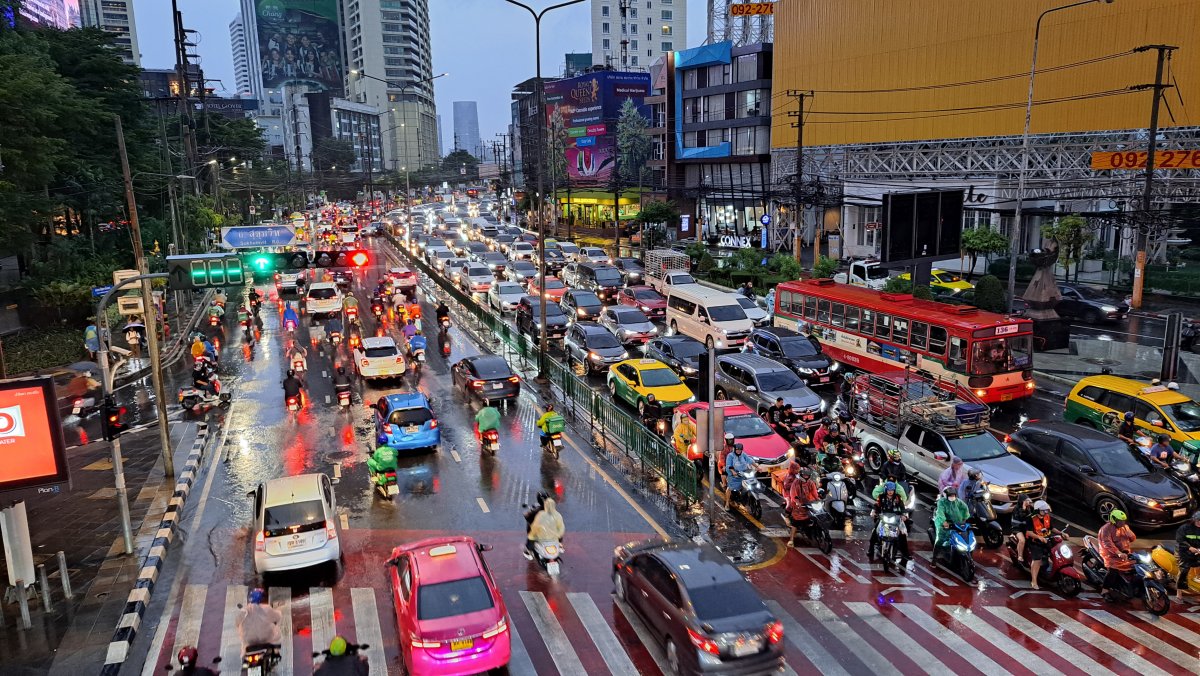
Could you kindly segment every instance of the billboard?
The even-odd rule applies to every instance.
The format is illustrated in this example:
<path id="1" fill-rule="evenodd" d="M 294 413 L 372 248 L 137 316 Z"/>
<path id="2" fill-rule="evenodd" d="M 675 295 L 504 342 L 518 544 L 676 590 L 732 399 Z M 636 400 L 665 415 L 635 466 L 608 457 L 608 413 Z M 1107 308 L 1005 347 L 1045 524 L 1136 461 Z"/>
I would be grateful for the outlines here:
<path id="1" fill-rule="evenodd" d="M 909 193 L 889 193 L 884 195 L 882 204 L 884 239 L 880 260 L 885 263 L 895 263 L 922 260 L 937 260 L 958 256 L 960 252 L 964 190 L 950 190 Z"/>
<path id="2" fill-rule="evenodd" d="M 649 120 L 649 108 L 643 103 L 650 90 L 650 75 L 646 73 L 600 71 L 568 79 L 545 83 L 545 93 L 547 122 L 551 140 L 558 138 L 565 150 L 563 159 L 554 158 L 561 164 L 565 159 L 565 173 L 572 183 L 578 185 L 602 185 L 610 179 L 616 163 L 616 123 L 625 100 L 632 99 L 641 114 Z"/>
<path id="3" fill-rule="evenodd" d="M 338 18 L 338 0 L 256 0 L 255 5 L 259 51 L 258 55 L 264 89 L 276 89 L 285 85 L 306 87 L 310 91 L 330 92 L 342 96 L 344 72 L 341 56 L 340 34 Z"/>
<path id="4" fill-rule="evenodd" d="M 51 378 L 32 378 L 0 382 L 0 492 L 68 482 L 68 467 L 54 387 Z"/>

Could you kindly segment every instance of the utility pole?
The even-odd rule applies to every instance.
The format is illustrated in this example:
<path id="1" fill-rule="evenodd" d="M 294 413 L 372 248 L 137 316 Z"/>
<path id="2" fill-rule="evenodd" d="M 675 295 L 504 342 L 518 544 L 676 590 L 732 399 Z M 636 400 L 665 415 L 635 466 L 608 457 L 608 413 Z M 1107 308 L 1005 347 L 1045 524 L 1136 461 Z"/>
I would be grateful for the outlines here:
<path id="1" fill-rule="evenodd" d="M 805 100 L 813 97 L 813 91 L 788 90 L 785 95 L 797 99 L 798 109 L 788 113 L 789 117 L 796 117 L 796 122 L 792 123 L 796 130 L 796 164 L 793 191 L 795 205 L 794 226 L 793 230 L 794 234 L 794 256 L 797 262 L 801 262 L 802 238 L 802 230 L 804 223 L 803 184 L 803 133 Z M 820 241 L 819 233 L 814 230 L 814 247 L 813 262 L 814 268 L 819 258 Z"/>
<path id="2" fill-rule="evenodd" d="M 151 364 L 152 381 L 155 392 L 160 444 L 166 478 L 169 482 L 174 479 L 175 473 L 169 437 L 165 390 L 161 370 L 161 360 L 157 332 L 160 320 L 155 309 L 150 281 L 144 278 L 141 283 L 144 320 Z M 149 273 L 143 249 L 137 208 L 126 148 L 121 118 L 115 115 L 115 127 L 122 169 L 127 207 L 136 266 L 141 276 Z"/>
<path id="3" fill-rule="evenodd" d="M 1163 90 L 1172 86 L 1162 84 L 1165 59 L 1178 47 L 1165 45 L 1148 45 L 1135 48 L 1135 52 L 1157 50 L 1156 74 L 1154 85 L 1138 87 L 1138 89 L 1153 88 L 1153 94 L 1148 134 L 1148 142 L 1143 195 L 1140 219 L 1142 221 L 1137 230 L 1137 249 L 1135 263 L 1131 304 L 1133 309 L 1140 309 L 1143 295 L 1147 254 L 1146 250 L 1150 232 L 1155 226 L 1155 219 L 1152 214 L 1153 188 L 1153 175 L 1157 142 L 1159 108 Z"/>
<path id="4" fill-rule="evenodd" d="M 187 50 L 188 45 L 181 13 L 178 9 L 178 0 L 172 0 L 172 11 L 174 27 L 174 42 L 176 57 L 177 90 L 176 94 L 180 117 L 181 135 L 184 146 L 184 155 L 188 169 L 199 164 L 194 133 L 194 124 L 191 113 L 189 99 L 190 92 L 189 61 Z M 199 185 L 197 181 L 193 184 L 197 195 L 199 195 Z"/>

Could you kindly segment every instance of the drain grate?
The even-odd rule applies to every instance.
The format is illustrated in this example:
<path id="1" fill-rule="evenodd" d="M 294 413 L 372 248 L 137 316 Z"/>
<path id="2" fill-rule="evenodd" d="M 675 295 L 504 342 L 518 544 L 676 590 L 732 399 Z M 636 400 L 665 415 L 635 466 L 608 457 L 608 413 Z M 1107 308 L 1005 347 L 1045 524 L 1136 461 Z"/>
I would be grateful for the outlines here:
<path id="1" fill-rule="evenodd" d="M 1091 364 L 1102 366 L 1109 366 L 1120 365 L 1122 362 L 1115 360 L 1103 358 L 1085 358 L 1081 360 Z"/>
<path id="2" fill-rule="evenodd" d="M 355 454 L 352 451 L 344 450 L 333 451 L 326 454 L 326 459 L 333 461 L 342 460 L 350 457 Z"/>

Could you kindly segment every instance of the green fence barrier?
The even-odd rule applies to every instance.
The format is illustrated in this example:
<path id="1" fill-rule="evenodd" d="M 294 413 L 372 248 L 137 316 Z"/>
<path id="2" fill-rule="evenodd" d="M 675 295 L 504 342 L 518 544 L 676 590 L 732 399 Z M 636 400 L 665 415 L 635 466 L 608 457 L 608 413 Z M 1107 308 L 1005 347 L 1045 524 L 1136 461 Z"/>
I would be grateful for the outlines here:
<path id="1" fill-rule="evenodd" d="M 662 476 L 668 487 L 689 503 L 700 498 L 700 478 L 694 464 L 676 453 L 673 448 L 646 427 L 630 413 L 618 407 L 617 403 L 598 393 L 563 363 L 546 359 L 544 369 L 553 387 L 561 393 L 560 399 L 568 416 L 600 432 L 608 451 L 621 453 Z M 520 333 L 445 279 L 417 257 L 408 254 L 408 250 L 391 234 L 385 232 L 384 237 L 400 251 L 404 252 L 411 263 L 444 291 L 488 331 L 526 360 L 538 361 L 542 357 L 537 340 Z"/>

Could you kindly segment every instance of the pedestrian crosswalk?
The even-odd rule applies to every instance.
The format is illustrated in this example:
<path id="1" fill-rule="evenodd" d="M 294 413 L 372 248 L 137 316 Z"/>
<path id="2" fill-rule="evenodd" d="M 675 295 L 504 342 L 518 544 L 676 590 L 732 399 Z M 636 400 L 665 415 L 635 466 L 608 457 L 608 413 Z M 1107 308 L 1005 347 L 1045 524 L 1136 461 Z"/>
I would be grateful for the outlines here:
<path id="1" fill-rule="evenodd" d="M 1081 601 L 1056 602 L 1040 596 L 1001 603 L 966 605 L 922 597 L 898 601 L 879 596 L 856 599 L 812 597 L 767 599 L 768 609 L 784 623 L 786 673 L 816 673 L 838 676 L 861 674 L 1017 674 L 1062 675 L 1128 673 L 1151 675 L 1200 673 L 1200 614 L 1185 606 L 1162 618 L 1129 609 Z M 612 674 L 620 676 L 666 672 L 666 662 L 654 629 L 644 624 L 634 610 L 605 593 L 551 589 L 506 591 L 512 649 L 511 674 Z M 273 673 L 284 676 L 312 673 L 313 656 L 336 635 L 372 646 L 362 654 L 374 674 L 401 673 L 398 636 L 388 591 L 367 587 L 298 589 L 270 588 L 268 601 L 283 613 L 282 660 Z M 236 619 L 247 593 L 246 585 L 190 585 L 185 586 L 164 644 L 156 646 L 142 673 L 161 673 L 162 667 L 183 645 L 196 645 L 204 659 L 219 655 L 225 668 L 241 662 Z"/>

